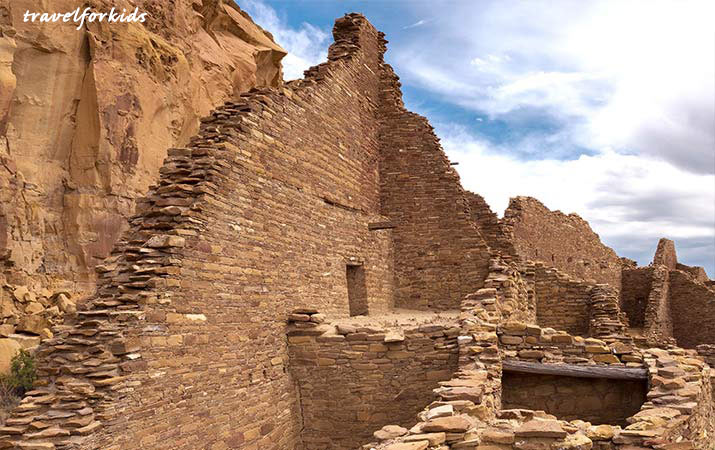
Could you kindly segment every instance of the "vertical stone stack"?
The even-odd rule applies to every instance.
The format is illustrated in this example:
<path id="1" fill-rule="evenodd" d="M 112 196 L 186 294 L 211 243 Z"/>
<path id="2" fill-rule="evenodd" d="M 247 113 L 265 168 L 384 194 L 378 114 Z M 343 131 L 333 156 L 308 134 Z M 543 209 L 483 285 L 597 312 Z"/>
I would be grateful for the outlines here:
<path id="1" fill-rule="evenodd" d="M 671 313 L 671 305 L 669 281 L 670 279 L 669 270 L 663 265 L 651 267 L 650 291 L 646 301 L 644 316 L 644 327 L 643 334 L 648 344 L 652 346 L 663 346 L 674 345 L 675 341 L 673 337 L 673 319 Z"/>
<path id="2" fill-rule="evenodd" d="M 625 337 L 627 326 L 627 317 L 620 310 L 618 295 L 617 291 L 608 285 L 604 284 L 597 284 L 591 289 L 589 332 L 590 337 L 600 338 Z"/>

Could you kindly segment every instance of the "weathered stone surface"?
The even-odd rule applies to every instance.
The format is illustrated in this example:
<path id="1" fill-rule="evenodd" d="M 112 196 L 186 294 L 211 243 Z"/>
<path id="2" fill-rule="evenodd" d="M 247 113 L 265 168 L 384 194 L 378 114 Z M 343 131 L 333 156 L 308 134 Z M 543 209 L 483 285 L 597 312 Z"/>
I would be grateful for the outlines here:
<path id="1" fill-rule="evenodd" d="M 433 419 L 428 421 L 423 425 L 422 430 L 426 432 L 454 432 L 456 433 L 465 432 L 472 426 L 469 420 L 460 416 L 454 416 L 452 417 L 442 417 Z"/>
<path id="2" fill-rule="evenodd" d="M 408 433 L 408 429 L 395 425 L 387 425 L 378 430 L 373 433 L 374 437 L 379 440 L 387 440 L 402 436 Z"/>
<path id="3" fill-rule="evenodd" d="M 12 339 L 6 338 L 0 338 L 0 374 L 7 374 L 9 371 L 12 358 L 17 354 L 22 347 L 19 343 Z"/>
<path id="4" fill-rule="evenodd" d="M 563 429 L 559 422 L 554 420 L 548 420 L 532 419 L 534 420 L 527 421 L 515 430 L 515 435 L 519 437 L 532 437 L 555 438 L 563 438 L 568 434 Z"/>

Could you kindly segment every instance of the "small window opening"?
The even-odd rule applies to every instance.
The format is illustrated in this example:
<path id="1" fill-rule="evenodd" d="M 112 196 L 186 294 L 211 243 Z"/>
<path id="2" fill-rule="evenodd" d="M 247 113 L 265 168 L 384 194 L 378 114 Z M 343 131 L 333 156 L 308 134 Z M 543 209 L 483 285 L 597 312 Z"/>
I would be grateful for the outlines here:
<path id="1" fill-rule="evenodd" d="M 346 265 L 346 272 L 348 292 L 349 310 L 349 316 L 368 315 L 367 293 L 365 279 L 364 267 L 361 265 Z"/>

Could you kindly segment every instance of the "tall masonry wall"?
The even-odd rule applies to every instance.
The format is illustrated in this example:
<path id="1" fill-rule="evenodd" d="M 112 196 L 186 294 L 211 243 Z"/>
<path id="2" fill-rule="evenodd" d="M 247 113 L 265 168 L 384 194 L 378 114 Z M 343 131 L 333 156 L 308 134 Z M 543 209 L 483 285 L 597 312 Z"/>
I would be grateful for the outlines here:
<path id="1" fill-rule="evenodd" d="M 481 234 L 489 246 L 491 250 L 499 252 L 503 258 L 508 258 L 515 259 L 518 257 L 516 249 L 504 226 L 500 221 L 498 217 L 491 209 L 482 196 L 467 190 L 466 194 L 470 207 L 472 218 L 476 224 Z"/>
<path id="2" fill-rule="evenodd" d="M 512 235 L 512 241 L 521 258 L 542 262 L 559 269 L 576 278 L 599 283 L 606 283 L 618 291 L 621 286 L 621 274 L 622 262 L 615 252 L 601 242 L 599 236 L 592 230 L 587 222 L 575 214 L 566 215 L 558 211 L 551 211 L 539 201 L 530 197 L 517 197 L 512 198 L 501 222 L 506 233 Z"/>
<path id="3" fill-rule="evenodd" d="M 98 291 L 74 325 L 58 329 L 55 338 L 40 348 L 40 365 L 46 385 L 29 394 L 7 423 L 14 425 L 0 439 L 64 444 L 76 440 L 79 448 L 132 449 L 258 448 L 271 449 L 300 448 L 301 415 L 294 382 L 287 369 L 286 317 L 295 307 L 316 307 L 330 317 L 345 317 L 349 312 L 345 265 L 364 265 L 369 312 L 378 313 L 393 306 L 392 229 L 375 229 L 369 224 L 387 222 L 381 211 L 378 178 L 378 112 L 383 39 L 362 16 L 350 15 L 337 20 L 328 63 L 310 69 L 305 79 L 280 90 L 255 91 L 212 112 L 187 148 L 170 149 L 158 183 L 141 203 L 126 235 L 102 267 Z M 51 430 L 35 433 L 29 424 L 36 420 L 48 425 Z"/>
<path id="4" fill-rule="evenodd" d="M 405 109 L 401 97 L 400 84 L 391 67 L 385 64 L 382 68 L 381 81 L 380 135 L 381 149 L 380 171 L 381 193 L 381 210 L 396 227 L 394 231 L 395 273 L 395 303 L 400 307 L 437 310 L 459 309 L 462 298 L 482 287 L 489 270 L 489 250 L 473 219 L 466 193 L 460 184 L 459 177 L 443 151 L 427 119 Z"/>

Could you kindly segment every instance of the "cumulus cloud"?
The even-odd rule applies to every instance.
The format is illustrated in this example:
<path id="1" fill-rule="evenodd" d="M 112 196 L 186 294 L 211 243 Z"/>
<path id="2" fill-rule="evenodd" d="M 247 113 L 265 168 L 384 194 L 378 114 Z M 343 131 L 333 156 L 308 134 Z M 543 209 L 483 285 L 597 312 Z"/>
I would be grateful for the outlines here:
<path id="1" fill-rule="evenodd" d="M 252 18 L 259 25 L 273 34 L 275 41 L 285 49 L 288 53 L 282 61 L 285 80 L 289 80 L 302 78 L 305 70 L 324 61 L 327 57 L 327 49 L 330 37 L 329 33 L 305 22 L 297 28 L 289 26 L 286 20 L 281 19 L 273 8 L 260 0 L 242 0 L 240 5 Z"/>
<path id="2" fill-rule="evenodd" d="M 664 159 L 684 169 L 699 173 L 715 173 L 715 60 L 715 21 L 715 3 L 705 0 L 687 1 L 655 1 L 647 3 L 607 1 L 581 2 L 558 1 L 549 3 L 488 1 L 476 3 L 458 1 L 447 11 L 430 4 L 415 3 L 421 14 L 431 13 L 441 18 L 440 30 L 428 36 L 416 36 L 393 54 L 406 85 L 411 83 L 442 95 L 451 103 L 497 118 L 505 118 L 522 108 L 539 108 L 547 115 L 571 119 L 573 138 L 579 146 L 595 148 L 610 147 L 622 152 L 636 152 Z"/>

